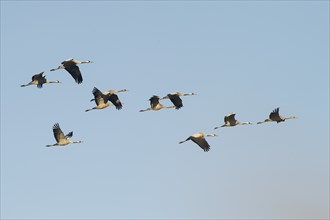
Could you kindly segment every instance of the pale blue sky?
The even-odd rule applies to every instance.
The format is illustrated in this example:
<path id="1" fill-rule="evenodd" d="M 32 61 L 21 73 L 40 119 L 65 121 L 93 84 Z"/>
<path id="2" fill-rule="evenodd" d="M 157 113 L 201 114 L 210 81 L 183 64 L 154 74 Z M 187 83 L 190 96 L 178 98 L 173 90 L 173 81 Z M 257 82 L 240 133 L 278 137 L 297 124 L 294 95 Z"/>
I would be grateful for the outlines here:
<path id="1" fill-rule="evenodd" d="M 231 219 L 329 219 L 329 1 L 323 1 L 76 1 L 1 1 L 1 219 L 83 219 L 144 218 Z M 125 106 L 119 111 L 112 108 L 85 113 L 85 109 L 93 107 L 91 90 L 95 86 L 101 90 L 126 88 L 130 92 L 118 94 Z M 148 99 L 153 95 L 163 96 L 173 91 L 194 92 L 199 95 L 183 98 L 184 107 L 178 111 L 173 109 L 140 113 L 139 110 L 148 107 Z M 296 115 L 300 119 L 278 124 L 274 123 L 218 129 L 212 128 L 223 124 L 223 116 L 236 111 L 238 120 L 256 122 L 266 118 L 275 107 L 279 107 L 282 115 Z M 79 66 L 85 80 L 78 86 L 65 70 L 48 72 L 69 57 L 95 62 Z M 83 140 L 84 144 L 70 145 L 65 148 L 46 148 L 45 145 L 55 143 L 52 132 L 52 125 L 58 122 L 65 133 L 74 131 L 73 140 Z M 205 154 L 194 142 L 178 143 L 197 131 L 219 134 L 217 138 L 208 138 L 212 150 Z M 32 75 L 43 70 L 50 80 L 61 80 L 62 84 L 45 85 L 42 89 L 19 86 L 30 81 Z M 170 105 L 169 101 L 164 99 L 163 104 Z"/>

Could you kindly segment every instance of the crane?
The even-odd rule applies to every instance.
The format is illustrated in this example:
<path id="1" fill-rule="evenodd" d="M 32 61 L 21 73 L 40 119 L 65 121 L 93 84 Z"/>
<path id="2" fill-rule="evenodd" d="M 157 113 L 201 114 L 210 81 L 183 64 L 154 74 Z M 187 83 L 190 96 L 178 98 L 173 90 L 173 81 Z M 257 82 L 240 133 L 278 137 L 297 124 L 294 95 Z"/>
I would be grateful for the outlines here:
<path id="1" fill-rule="evenodd" d="M 175 107 L 177 110 L 181 108 L 182 106 L 183 108 L 183 103 L 181 98 L 180 97 L 180 96 L 184 96 L 197 95 L 194 93 L 188 93 L 176 92 L 172 92 L 174 93 L 170 93 L 163 97 L 162 99 L 170 99 L 170 100 L 175 106 Z"/>
<path id="2" fill-rule="evenodd" d="M 44 72 L 40 72 L 32 76 L 32 81 L 27 84 L 23 85 L 20 86 L 23 87 L 24 87 L 32 85 L 37 85 L 38 88 L 42 88 L 43 86 L 43 84 L 50 83 L 61 83 L 61 82 L 57 80 L 55 81 L 51 81 L 47 80 L 45 75 L 44 74 L 43 76 Z"/>
<path id="3" fill-rule="evenodd" d="M 264 121 L 258 122 L 257 123 L 257 124 L 261 124 L 267 122 L 272 122 L 276 121 L 278 123 L 283 122 L 288 119 L 297 119 L 297 117 L 296 116 L 292 116 L 286 117 L 280 115 L 279 112 L 279 108 L 274 109 L 271 113 L 270 112 L 269 118 L 265 119 Z"/>
<path id="4" fill-rule="evenodd" d="M 61 63 L 63 65 L 57 66 L 59 67 L 50 70 L 50 71 L 54 71 L 60 69 L 64 69 L 68 72 L 70 73 L 70 74 L 78 84 L 82 83 L 83 81 L 82 75 L 78 66 L 76 65 L 79 64 L 93 63 L 93 62 L 88 60 L 86 61 L 79 61 L 73 58 L 69 58 Z"/>
<path id="5" fill-rule="evenodd" d="M 129 90 L 125 89 L 121 89 L 123 90 L 109 90 L 102 92 L 104 95 L 108 95 L 111 94 L 109 95 L 121 92 L 126 92 Z M 90 101 L 95 101 L 95 99 L 91 99 Z"/>
<path id="6" fill-rule="evenodd" d="M 231 113 L 227 115 L 224 118 L 224 120 L 225 124 L 219 127 L 215 127 L 214 129 L 217 129 L 221 127 L 229 127 L 239 125 L 249 125 L 253 123 L 249 122 L 241 122 L 236 120 L 235 117 L 236 114 L 235 113 Z"/>
<path id="7" fill-rule="evenodd" d="M 117 95 L 115 94 L 109 94 L 105 95 L 99 90 L 95 87 L 94 88 L 92 91 L 92 92 L 94 96 L 94 100 L 96 104 L 96 107 L 91 108 L 93 109 L 88 109 L 84 111 L 86 112 L 97 109 L 103 109 L 108 107 L 112 105 L 112 104 L 117 108 L 115 109 L 119 110 L 122 108 L 122 104 Z M 111 103 L 107 102 L 110 101 Z"/>
<path id="8" fill-rule="evenodd" d="M 160 98 L 159 96 L 153 95 L 149 100 L 150 102 L 150 106 L 152 107 L 145 109 L 139 111 L 142 112 L 152 110 L 158 110 L 166 108 L 173 108 L 176 106 L 165 106 L 163 105 L 159 102 Z"/>
<path id="9" fill-rule="evenodd" d="M 178 143 L 181 144 L 189 140 L 193 141 L 195 143 L 201 148 L 205 151 L 203 152 L 208 152 L 210 150 L 210 146 L 206 140 L 205 137 L 215 137 L 219 135 L 213 134 L 207 134 L 203 132 L 198 132 L 194 134 L 193 134 L 186 139 L 187 140 L 181 141 Z"/>
<path id="10" fill-rule="evenodd" d="M 65 135 L 64 134 L 61 129 L 58 123 L 55 123 L 53 126 L 53 132 L 56 142 L 55 144 L 50 145 L 46 145 L 46 147 L 59 146 L 64 146 L 70 144 L 82 143 L 82 141 L 72 141 L 69 139 L 73 136 L 73 132 L 72 131 Z"/>

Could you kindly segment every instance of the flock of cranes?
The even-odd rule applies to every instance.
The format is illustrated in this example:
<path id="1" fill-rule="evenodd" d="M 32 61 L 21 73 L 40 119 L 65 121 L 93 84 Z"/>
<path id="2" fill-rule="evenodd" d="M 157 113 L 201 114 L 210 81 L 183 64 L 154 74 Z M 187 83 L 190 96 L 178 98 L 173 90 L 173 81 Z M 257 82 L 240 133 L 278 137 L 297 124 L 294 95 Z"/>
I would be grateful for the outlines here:
<path id="1" fill-rule="evenodd" d="M 183 100 L 179 97 L 186 96 L 190 96 L 197 95 L 194 93 L 190 93 L 172 92 L 161 98 L 155 95 L 150 98 L 150 107 L 139 111 L 142 112 L 153 110 L 157 111 L 163 109 L 167 109 L 174 108 L 178 110 L 183 107 Z M 86 109 L 85 113 L 92 110 L 103 109 L 113 105 L 118 110 L 122 109 L 122 103 L 116 93 L 129 91 L 125 89 L 119 90 L 109 90 L 102 92 L 98 89 L 95 86 L 92 91 L 94 98 L 89 101 L 95 101 L 96 106 L 90 109 Z M 62 62 L 61 65 L 49 71 L 53 71 L 61 69 L 65 69 L 74 79 L 77 84 L 81 84 L 83 81 L 83 77 L 77 64 L 81 64 L 94 63 L 89 60 L 85 61 L 81 61 L 71 58 Z M 70 144 L 82 143 L 82 141 L 71 141 L 70 137 L 74 136 L 72 131 L 65 136 L 57 122 L 53 126 L 53 132 L 56 142 L 55 144 L 50 145 L 46 145 L 47 147 L 56 146 L 64 146 Z M 213 134 L 207 134 L 203 132 L 198 132 L 191 135 L 186 139 L 178 143 L 181 144 L 190 140 L 197 144 L 202 149 L 206 152 L 210 151 L 210 146 L 205 138 L 208 137 L 216 137 L 219 135 Z M 57 80 L 51 81 L 46 79 L 43 71 L 32 76 L 32 81 L 20 87 L 24 87 L 32 85 L 36 85 L 38 88 L 42 88 L 44 83 L 62 83 Z M 294 119 L 298 118 L 294 116 L 286 117 L 279 115 L 279 108 L 276 108 L 270 113 L 268 118 L 263 121 L 255 123 L 260 124 L 267 122 L 275 122 L 279 123 L 289 119 Z M 224 117 L 224 125 L 213 128 L 216 129 L 223 127 L 232 127 L 238 125 L 251 125 L 251 122 L 241 122 L 235 119 L 235 113 L 230 113 Z M 173 106 L 165 106 L 159 102 L 164 99 L 168 99 L 172 102 Z"/>

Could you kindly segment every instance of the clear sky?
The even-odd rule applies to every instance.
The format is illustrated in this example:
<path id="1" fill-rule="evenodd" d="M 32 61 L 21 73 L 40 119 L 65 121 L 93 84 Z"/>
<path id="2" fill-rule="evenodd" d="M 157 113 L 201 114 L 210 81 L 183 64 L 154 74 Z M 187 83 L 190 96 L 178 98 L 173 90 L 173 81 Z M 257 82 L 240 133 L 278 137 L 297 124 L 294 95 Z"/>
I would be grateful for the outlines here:
<path id="1" fill-rule="evenodd" d="M 79 1 L 1 1 L 1 219 L 101 219 L 124 218 L 251 219 L 329 219 L 329 1 Z M 183 97 L 184 106 L 181 110 L 169 109 L 139 113 L 139 110 L 149 107 L 148 99 L 153 95 L 163 96 L 174 91 L 195 92 L 196 96 Z M 119 111 L 112 107 L 85 113 L 85 109 L 94 107 L 94 103 L 89 101 L 93 96 L 91 92 L 94 86 L 103 91 L 110 89 L 128 89 L 129 92 L 118 94 L 125 106 Z M 238 120 L 256 122 L 266 119 L 271 111 L 280 106 L 280 113 L 285 116 L 296 115 L 299 119 L 279 123 L 254 124 L 214 130 L 215 126 L 223 125 L 223 116 L 235 111 Z M 85 81 L 79 86 L 65 70 L 49 71 L 71 56 L 79 60 L 93 60 L 93 64 L 79 65 Z M 69 145 L 64 148 L 48 148 L 44 145 L 55 143 L 51 127 L 58 121 L 64 133 L 74 131 L 73 140 L 84 140 L 83 144 Z M 206 153 L 191 141 L 178 145 L 179 141 L 198 131 L 217 133 L 219 137 L 207 138 L 212 150 Z M 33 74 L 44 70 L 48 80 L 60 80 L 62 84 L 46 84 L 41 90 L 34 86 L 20 88 L 21 84 L 29 83 Z M 163 104 L 170 105 L 170 100 L 163 100 Z"/>

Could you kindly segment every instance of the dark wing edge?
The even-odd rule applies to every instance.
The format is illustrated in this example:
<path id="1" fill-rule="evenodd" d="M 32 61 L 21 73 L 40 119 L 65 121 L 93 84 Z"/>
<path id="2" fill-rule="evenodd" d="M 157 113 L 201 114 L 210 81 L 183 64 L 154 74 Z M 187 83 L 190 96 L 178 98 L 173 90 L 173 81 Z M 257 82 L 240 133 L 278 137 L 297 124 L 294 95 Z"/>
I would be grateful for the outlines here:
<path id="1" fill-rule="evenodd" d="M 118 110 L 122 109 L 122 104 L 117 95 L 115 94 L 110 94 L 112 95 L 108 96 L 108 98 L 111 102 L 116 108 Z"/>
<path id="2" fill-rule="evenodd" d="M 59 123 L 55 123 L 53 127 L 53 130 L 54 136 L 57 142 L 64 137 L 64 135 L 59 125 Z"/>
<path id="3" fill-rule="evenodd" d="M 183 103 L 181 98 L 177 95 L 174 95 L 168 94 L 168 96 L 171 101 L 175 106 L 177 110 L 181 108 L 182 106 L 183 108 Z"/>
<path id="4" fill-rule="evenodd" d="M 67 70 L 74 79 L 75 79 L 76 83 L 80 84 L 84 81 L 83 80 L 79 67 L 74 63 L 69 63 L 71 64 L 65 64 L 64 67 L 65 65 L 65 70 Z"/>
<path id="5" fill-rule="evenodd" d="M 210 150 L 210 146 L 206 140 L 205 138 L 199 138 L 191 137 L 190 139 L 194 142 L 200 147 L 205 151 L 203 152 L 208 152 Z"/>

